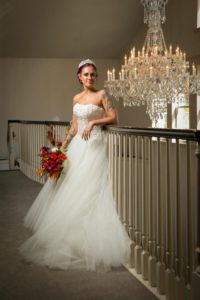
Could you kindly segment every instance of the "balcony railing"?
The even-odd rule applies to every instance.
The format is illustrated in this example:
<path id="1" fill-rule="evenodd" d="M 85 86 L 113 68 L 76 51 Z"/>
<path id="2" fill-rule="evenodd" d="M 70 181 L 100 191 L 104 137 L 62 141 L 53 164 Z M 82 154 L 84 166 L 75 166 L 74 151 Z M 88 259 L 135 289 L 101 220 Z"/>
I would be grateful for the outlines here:
<path id="1" fill-rule="evenodd" d="M 10 155 L 9 156 L 10 165 L 10 169 L 15 169 L 19 167 L 24 174 L 30 178 L 38 182 L 44 183 L 46 179 L 45 175 L 44 177 L 37 175 L 36 171 L 40 166 L 40 159 L 39 154 L 41 146 L 50 145 L 49 137 L 53 139 L 55 143 L 64 140 L 67 128 L 70 123 L 66 122 L 40 121 L 9 121 L 8 126 L 9 148 Z"/>
<path id="2" fill-rule="evenodd" d="M 109 164 L 113 187 L 113 191 L 119 216 L 133 242 L 131 260 L 127 268 L 141 275 L 142 281 L 148 281 L 150 286 L 156 288 L 159 294 L 165 294 L 168 300 L 190 299 L 194 300 L 199 299 L 200 273 L 200 131 L 194 130 L 177 130 L 145 128 L 115 127 L 107 126 Z M 47 133 L 49 128 L 53 129 L 57 140 L 63 140 L 68 123 L 46 122 L 39 123 L 27 122 L 9 122 L 10 148 L 10 166 L 15 168 L 15 162 L 20 163 L 20 169 L 28 176 L 34 180 L 41 181 L 34 172 L 39 166 L 39 160 L 38 153 L 41 146 L 47 144 Z"/>

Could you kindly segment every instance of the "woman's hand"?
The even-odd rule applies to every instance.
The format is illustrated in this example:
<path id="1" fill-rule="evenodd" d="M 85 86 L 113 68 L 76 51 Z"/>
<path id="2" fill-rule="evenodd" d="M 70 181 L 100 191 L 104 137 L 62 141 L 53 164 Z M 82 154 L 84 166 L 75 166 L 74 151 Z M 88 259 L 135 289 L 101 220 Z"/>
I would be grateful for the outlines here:
<path id="1" fill-rule="evenodd" d="M 65 151 L 67 147 L 67 141 L 64 141 L 61 146 L 60 149 L 61 151 Z"/>
<path id="2" fill-rule="evenodd" d="M 93 121 L 90 121 L 85 128 L 82 134 L 82 137 L 84 140 L 88 140 L 90 137 L 91 132 L 94 125 Z"/>
<path id="3" fill-rule="evenodd" d="M 66 149 L 75 135 L 76 135 L 77 129 L 77 122 L 75 116 L 73 115 L 70 128 L 66 135 L 66 139 L 63 142 L 60 148 L 62 150 L 66 150 Z"/>

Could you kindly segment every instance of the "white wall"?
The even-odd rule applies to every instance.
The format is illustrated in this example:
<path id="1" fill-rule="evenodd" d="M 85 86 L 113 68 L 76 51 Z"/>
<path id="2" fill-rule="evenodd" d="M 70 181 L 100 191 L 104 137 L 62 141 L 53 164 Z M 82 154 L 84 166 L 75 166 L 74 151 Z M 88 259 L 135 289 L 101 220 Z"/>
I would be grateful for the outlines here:
<path id="1" fill-rule="evenodd" d="M 81 91 L 81 87 L 76 77 L 77 66 L 81 59 L 16 59 L 14 58 L 10 59 L 0 59 L 0 91 L 1 89 L 0 103 L 1 107 L 0 112 L 0 159 L 8 157 L 6 142 L 7 126 L 7 120 L 56 120 L 65 121 L 71 119 L 72 109 L 72 99 L 73 95 Z M 102 88 L 103 82 L 106 77 L 106 70 L 114 66 L 118 67 L 118 60 L 114 60 L 96 59 L 95 61 L 98 67 L 99 76 L 97 85 Z"/>

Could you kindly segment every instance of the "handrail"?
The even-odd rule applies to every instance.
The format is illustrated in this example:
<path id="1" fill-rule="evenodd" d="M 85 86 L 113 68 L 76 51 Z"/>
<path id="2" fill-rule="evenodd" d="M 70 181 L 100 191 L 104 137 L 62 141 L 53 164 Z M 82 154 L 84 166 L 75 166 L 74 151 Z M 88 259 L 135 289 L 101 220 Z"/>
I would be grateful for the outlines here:
<path id="1" fill-rule="evenodd" d="M 172 138 L 181 139 L 200 142 L 200 130 L 192 129 L 182 129 L 184 130 L 177 129 L 173 129 L 153 128 L 130 127 L 128 126 L 114 126 L 110 125 L 105 127 L 108 131 L 108 132 L 121 133 L 125 133 L 129 135 L 149 136 L 153 137 Z"/>
<path id="2" fill-rule="evenodd" d="M 129 135 L 133 135 L 148 136 L 155 137 L 172 138 L 181 139 L 200 142 L 200 130 L 192 129 L 177 129 L 161 128 L 143 127 L 145 128 L 139 127 L 124 126 L 120 126 L 106 125 L 108 126 L 104 126 L 104 129 L 109 131 L 107 132 L 112 132 L 125 133 Z M 70 125 L 70 121 L 43 121 L 21 120 L 8 120 L 8 123 L 13 123 L 30 124 L 34 124 L 55 125 L 66 125 L 66 126 Z"/>
<path id="3" fill-rule="evenodd" d="M 51 125 L 70 125 L 70 122 L 68 121 L 40 121 L 24 120 L 8 120 L 8 123 L 14 123 L 29 124 L 36 124 Z"/>

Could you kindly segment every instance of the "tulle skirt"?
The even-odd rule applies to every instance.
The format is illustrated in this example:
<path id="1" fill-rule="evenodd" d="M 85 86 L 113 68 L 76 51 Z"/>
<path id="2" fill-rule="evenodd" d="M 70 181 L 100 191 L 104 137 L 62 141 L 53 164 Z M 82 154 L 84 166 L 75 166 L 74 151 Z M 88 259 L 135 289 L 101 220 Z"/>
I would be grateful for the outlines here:
<path id="1" fill-rule="evenodd" d="M 126 232 L 116 212 L 116 205 L 112 194 L 112 190 L 108 167 L 107 150 L 107 144 L 105 138 L 84 141 L 78 134 L 72 141 L 67 152 L 68 160 L 61 176 L 57 182 L 49 178 L 30 208 L 24 220 L 25 226 L 29 228 L 33 231 L 33 235 L 20 247 L 20 251 L 26 260 L 52 268 L 69 269 L 106 270 L 119 266 L 129 260 L 131 241 Z"/>

